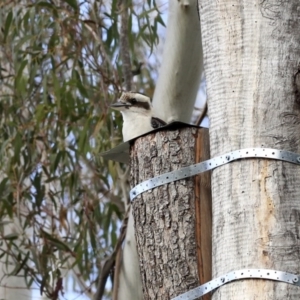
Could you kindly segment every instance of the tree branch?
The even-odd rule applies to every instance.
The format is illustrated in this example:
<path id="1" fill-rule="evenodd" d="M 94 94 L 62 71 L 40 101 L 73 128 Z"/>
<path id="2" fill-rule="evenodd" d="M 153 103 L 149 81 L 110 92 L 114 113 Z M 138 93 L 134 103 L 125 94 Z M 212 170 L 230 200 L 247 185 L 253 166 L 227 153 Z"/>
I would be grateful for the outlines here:
<path id="1" fill-rule="evenodd" d="M 117 254 L 118 253 L 120 249 L 126 234 L 126 232 L 128 220 L 129 209 L 128 209 L 124 218 L 122 226 L 120 230 L 120 235 L 117 242 L 113 252 L 110 257 L 107 258 L 104 263 L 99 277 L 97 288 L 97 290 L 94 297 L 94 300 L 101 300 L 105 290 L 105 287 L 107 279 L 111 271 L 114 266 Z"/>
<path id="2" fill-rule="evenodd" d="M 120 40 L 120 53 L 122 61 L 122 67 L 125 85 L 125 89 L 128 91 L 132 90 L 131 89 L 132 76 L 131 67 L 131 63 L 129 47 L 128 32 L 128 0 L 120 0 L 119 5 L 120 10 L 121 14 L 121 19 Z"/>

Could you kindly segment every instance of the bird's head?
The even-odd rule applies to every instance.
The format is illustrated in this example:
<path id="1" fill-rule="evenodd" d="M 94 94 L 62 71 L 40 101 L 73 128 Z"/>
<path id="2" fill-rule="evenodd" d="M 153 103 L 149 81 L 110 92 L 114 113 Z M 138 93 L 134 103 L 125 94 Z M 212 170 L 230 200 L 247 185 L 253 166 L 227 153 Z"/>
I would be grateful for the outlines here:
<path id="1" fill-rule="evenodd" d="M 148 96 L 139 93 L 133 92 L 123 92 L 121 96 L 117 102 L 112 104 L 110 107 L 113 109 L 121 111 L 123 114 L 130 113 L 135 113 L 148 115 L 151 114 L 152 107 L 151 100 Z"/>

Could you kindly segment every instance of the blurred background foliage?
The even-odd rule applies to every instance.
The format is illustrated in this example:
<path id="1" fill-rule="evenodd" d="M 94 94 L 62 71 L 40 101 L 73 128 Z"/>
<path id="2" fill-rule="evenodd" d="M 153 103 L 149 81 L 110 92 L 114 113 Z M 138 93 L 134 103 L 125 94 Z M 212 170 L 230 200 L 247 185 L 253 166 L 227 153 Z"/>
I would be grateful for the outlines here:
<path id="1" fill-rule="evenodd" d="M 118 182 L 119 173 L 126 167 L 102 159 L 98 154 L 114 147 L 121 142 L 121 116 L 110 111 L 109 104 L 116 100 L 123 88 L 122 62 L 120 58 L 120 0 L 107 1 L 53 0 L 40 1 L 36 0 L 1 0 L 0 7 L 0 111 L 1 116 L 0 135 L 0 256 L 2 276 L 20 276 L 25 279 L 27 287 L 37 286 L 41 293 L 50 299 L 58 299 L 63 291 L 66 278 L 71 269 L 79 287 L 78 293 L 84 293 L 91 297 L 95 290 L 104 259 L 112 253 L 118 237 L 121 221 L 125 213 L 124 201 L 128 197 Z M 157 59 L 151 54 L 158 41 L 158 25 L 164 25 L 160 9 L 155 0 L 141 1 L 126 1 L 128 9 L 128 29 L 129 53 L 132 61 L 133 89 L 152 96 Z M 111 283 L 106 289 L 106 297 L 111 294 Z"/>

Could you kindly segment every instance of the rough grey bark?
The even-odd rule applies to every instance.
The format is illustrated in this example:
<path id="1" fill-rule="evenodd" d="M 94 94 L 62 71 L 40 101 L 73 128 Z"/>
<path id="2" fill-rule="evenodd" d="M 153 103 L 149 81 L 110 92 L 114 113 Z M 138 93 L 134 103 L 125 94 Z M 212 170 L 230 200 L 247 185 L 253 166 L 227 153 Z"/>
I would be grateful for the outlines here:
<path id="1" fill-rule="evenodd" d="M 189 178 L 156 188 L 137 197 L 133 203 L 133 213 L 135 221 L 136 234 L 142 279 L 144 299 L 168 299 L 192 288 L 198 286 L 199 282 L 197 268 L 195 226 L 195 205 L 194 178 Z M 196 129 L 187 128 L 168 132 L 159 132 L 145 136 L 136 140 L 131 150 L 131 185 L 133 186 L 145 180 L 176 169 L 195 163 L 195 151 Z"/>
<path id="2" fill-rule="evenodd" d="M 210 130 L 211 157 L 233 150 L 249 147 L 268 147 L 292 151 L 300 153 L 300 112 L 296 87 L 299 60 L 300 38 L 299 16 L 300 8 L 299 0 L 283 1 L 272 0 L 257 1 L 240 0 L 199 0 L 209 111 L 211 125 Z M 213 277 L 242 268 L 267 268 L 299 273 L 300 258 L 299 245 L 300 188 L 299 184 L 300 168 L 292 164 L 264 159 L 250 159 L 228 164 L 212 171 L 213 213 Z M 213 299 L 299 299 L 300 289 L 290 285 L 264 280 L 243 280 L 219 288 L 213 295 Z"/>

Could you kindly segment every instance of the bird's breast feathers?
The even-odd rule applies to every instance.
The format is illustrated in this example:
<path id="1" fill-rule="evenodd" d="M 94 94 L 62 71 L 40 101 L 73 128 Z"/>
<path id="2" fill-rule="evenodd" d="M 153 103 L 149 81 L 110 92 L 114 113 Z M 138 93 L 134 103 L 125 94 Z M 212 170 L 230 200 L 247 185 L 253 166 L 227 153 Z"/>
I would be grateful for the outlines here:
<path id="1" fill-rule="evenodd" d="M 135 118 L 127 118 L 126 114 L 123 114 L 123 131 L 122 129 L 123 137 L 123 141 L 127 141 L 151 131 L 154 129 L 164 126 L 166 123 L 163 121 L 157 118 L 149 116 L 145 116 L 141 115 L 139 116 L 135 116 Z"/>

